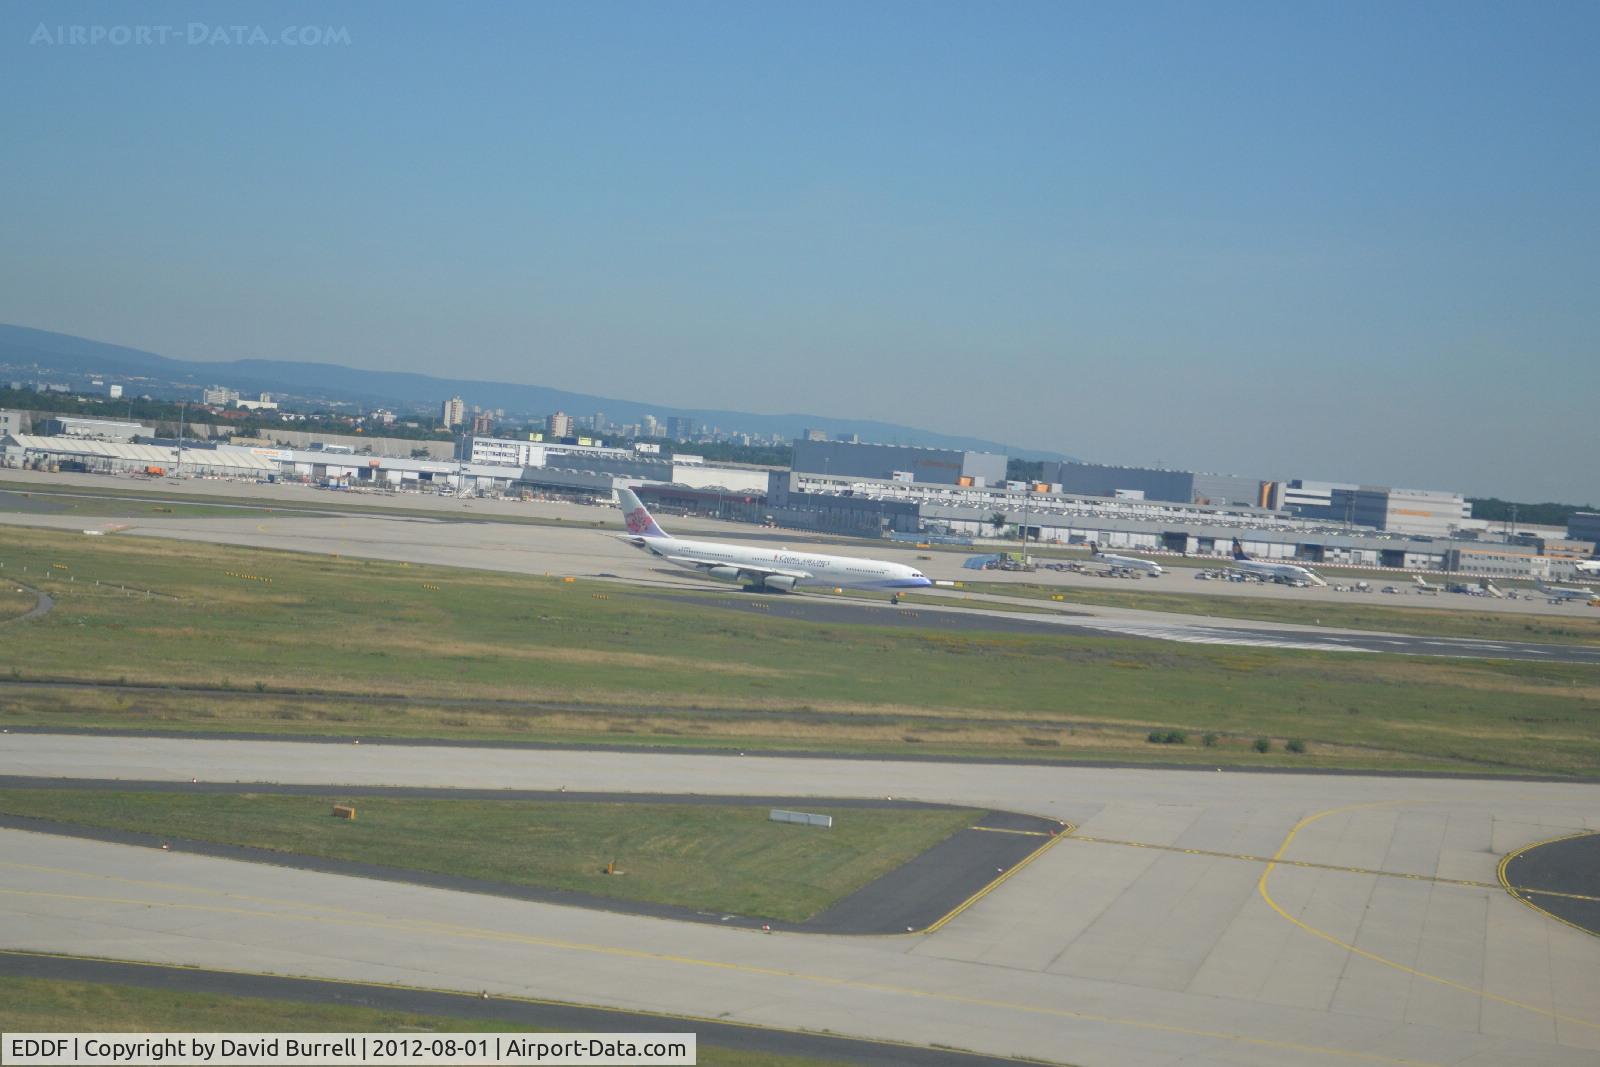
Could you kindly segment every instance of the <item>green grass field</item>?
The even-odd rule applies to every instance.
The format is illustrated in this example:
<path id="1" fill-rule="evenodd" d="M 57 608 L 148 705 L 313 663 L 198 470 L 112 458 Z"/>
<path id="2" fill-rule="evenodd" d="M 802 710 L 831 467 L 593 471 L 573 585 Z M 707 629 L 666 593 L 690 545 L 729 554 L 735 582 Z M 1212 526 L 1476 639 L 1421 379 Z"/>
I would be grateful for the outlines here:
<path id="1" fill-rule="evenodd" d="M 0 579 L 0 622 L 18 617 L 32 610 L 37 602 L 37 597 L 31 592 L 19 588 L 14 584 Z"/>
<path id="2" fill-rule="evenodd" d="M 1579 616 L 1534 615 L 1462 608 L 1442 608 L 1426 600 L 1400 605 L 1378 595 L 1351 594 L 1351 602 L 1306 601 L 1299 602 L 1259 597 L 1226 596 L 1162 591 L 1084 589 L 1080 587 L 982 581 L 965 583 L 964 588 L 976 592 L 1046 600 L 1062 595 L 1063 603 L 1161 611 L 1190 615 L 1305 624 L 1430 636 L 1474 638 L 1490 640 L 1600 645 L 1600 610 Z"/>
<path id="3" fill-rule="evenodd" d="M 113 984 L 0 977 L 0 1029 L 6 1032 L 227 1033 L 536 1033 L 545 1031 L 525 1025 L 334 1004 L 311 1004 L 296 1001 L 153 989 Z M 699 1041 L 697 1058 L 702 1067 L 836 1067 L 839 1061 L 721 1048 Z M 693 1022 L 663 1019 L 659 1032 L 693 1032 Z"/>
<path id="4" fill-rule="evenodd" d="M 1033 636 L 809 623 L 745 609 L 725 610 L 605 582 L 580 582 L 128 537 L 91 538 L 11 526 L 0 544 L 0 574 L 35 583 L 59 598 L 52 614 L 8 629 L 0 646 L 0 724 L 437 737 L 1045 759 L 1099 758 L 1262 765 L 1507 770 L 1593 774 L 1600 770 L 1600 671 L 1593 667 L 1508 661 L 1468 661 L 1192 645 L 1082 636 Z M 1250 743 L 1261 736 L 1308 741 L 1308 753 L 1258 755 Z M 1191 735 L 1186 745 L 1148 745 L 1144 735 L 1155 727 L 1181 728 Z M 50 679 L 71 685 L 25 689 L 14 682 Z"/>
<path id="5" fill-rule="evenodd" d="M 836 817 L 828 831 L 770 822 L 767 808 L 713 804 L 588 803 L 377 797 L 182 794 L 88 790 L 0 789 L 0 813 L 238 845 L 610 897 L 799 922 L 894 869 L 982 816 L 969 810 L 906 810 L 805 808 Z M 332 818 L 331 807 L 346 802 L 357 808 L 356 820 Z M 606 866 L 614 861 L 626 874 L 606 875 Z"/>

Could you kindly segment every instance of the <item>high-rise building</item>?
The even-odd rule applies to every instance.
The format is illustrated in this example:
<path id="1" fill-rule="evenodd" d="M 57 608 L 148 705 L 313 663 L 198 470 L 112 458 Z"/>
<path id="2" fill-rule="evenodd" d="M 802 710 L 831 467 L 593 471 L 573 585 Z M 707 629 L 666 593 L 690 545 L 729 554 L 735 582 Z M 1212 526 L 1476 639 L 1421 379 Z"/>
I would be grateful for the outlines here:
<path id="1" fill-rule="evenodd" d="M 666 421 L 666 436 L 675 441 L 684 441 L 694 436 L 694 424 L 692 419 L 678 416 L 670 416 Z"/>
<path id="2" fill-rule="evenodd" d="M 207 405 L 222 406 L 229 406 L 241 398 L 238 390 L 233 389 L 222 386 L 209 386 L 202 390 L 202 402 Z"/>
<path id="3" fill-rule="evenodd" d="M 441 410 L 441 423 L 448 427 L 454 427 L 462 425 L 465 420 L 466 410 L 464 400 L 458 395 L 443 402 Z"/>
<path id="4" fill-rule="evenodd" d="M 593 416 L 593 422 L 592 427 L 596 433 L 604 432 L 606 425 L 604 413 L 601 411 L 596 411 Z"/>
<path id="5" fill-rule="evenodd" d="M 661 436 L 661 428 L 660 424 L 654 415 L 646 415 L 642 417 L 641 426 L 641 435 L 646 437 L 653 438 Z"/>
<path id="6" fill-rule="evenodd" d="M 805 428 L 803 439 L 807 441 L 826 441 L 828 437 L 826 430 L 813 428 Z"/>
<path id="7" fill-rule="evenodd" d="M 551 438 L 560 439 L 573 436 L 573 418 L 560 411 L 547 417 L 547 432 Z"/>
<path id="8" fill-rule="evenodd" d="M 490 412 L 480 412 L 474 415 L 472 422 L 472 433 L 476 436 L 488 436 L 493 432 L 494 418 Z"/>

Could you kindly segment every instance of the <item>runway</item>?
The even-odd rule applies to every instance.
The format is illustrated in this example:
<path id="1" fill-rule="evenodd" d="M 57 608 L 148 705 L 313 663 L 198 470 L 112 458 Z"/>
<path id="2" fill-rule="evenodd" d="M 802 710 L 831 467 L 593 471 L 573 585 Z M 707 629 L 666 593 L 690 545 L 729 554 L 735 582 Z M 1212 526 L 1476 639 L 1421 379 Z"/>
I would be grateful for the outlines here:
<path id="1" fill-rule="evenodd" d="M 1461 658 L 1520 659 L 1540 662 L 1600 664 L 1600 646 L 1509 642 L 1459 638 L 1438 638 L 1232 621 L 1227 625 L 1187 621 L 1181 616 L 1121 609 L 1076 606 L 1061 614 L 1022 614 L 978 606 L 956 609 L 917 604 L 898 608 L 861 602 L 801 596 L 776 601 L 774 597 L 731 594 L 709 594 L 695 599 L 710 606 L 737 611 L 758 611 L 766 616 L 810 621 L 1026 634 L 1061 634 L 1062 630 L 1186 643 L 1345 652 L 1349 651 Z"/>
<path id="2" fill-rule="evenodd" d="M 919 625 L 1020 633 L 1084 632 L 1186 643 L 1324 651 L 1354 651 L 1465 658 L 1504 658 L 1556 663 L 1600 663 L 1600 645 L 1508 642 L 1364 632 L 1306 625 L 1192 616 L 1135 609 L 1074 605 L 1065 612 L 1049 613 L 1046 602 L 1017 600 L 1029 613 L 1002 610 L 1003 597 L 971 594 L 969 607 L 953 608 L 921 603 L 895 617 L 881 603 L 807 595 L 785 597 L 740 595 L 688 572 L 665 566 L 618 541 L 604 530 L 337 514 L 322 516 L 277 516 L 119 520 L 100 525 L 117 527 L 116 536 L 145 536 L 526 574 L 571 576 L 624 582 L 637 587 L 702 591 L 708 604 L 813 620 L 901 625 L 914 618 Z M 47 515 L 6 514 L 5 522 L 59 529 L 85 529 L 86 519 Z M 935 576 L 942 565 L 955 580 L 965 577 L 954 557 L 925 564 Z M 611 522 L 609 510 L 569 507 L 591 523 Z M 916 560 L 912 552 L 887 546 L 872 551 L 904 563 Z M 1271 594 L 1294 596 L 1315 591 L 1257 588 Z M 937 589 L 932 595 L 961 597 L 960 591 Z M 1234 589 L 1233 582 L 1197 584 Z M 741 529 L 724 523 L 722 537 Z M 1515 601 L 1520 610 L 1532 610 L 1527 601 Z"/>
<path id="3" fill-rule="evenodd" d="M 190 503 L 246 501 L 272 514 L 254 516 L 271 532 L 287 519 L 367 519 L 392 522 L 409 521 L 404 513 L 437 515 L 420 521 L 436 526 L 458 526 L 463 548 L 470 548 L 481 535 L 468 532 L 499 530 L 504 539 L 545 542 L 545 536 L 602 528 L 621 530 L 613 507 L 558 502 L 443 496 L 418 493 L 332 493 L 293 483 L 265 484 L 189 479 L 175 485 L 122 476 L 7 470 L 0 481 L 34 494 L 110 493 L 149 503 Z M 919 549 L 907 543 L 839 538 L 808 531 L 775 529 L 700 517 L 663 516 L 663 521 L 674 534 L 767 547 L 777 544 L 833 545 L 838 554 L 873 556 L 916 565 L 940 579 L 975 579 L 990 583 L 1044 583 L 1069 588 L 1151 591 L 1226 599 L 1236 597 L 1347 604 L 1377 600 L 1385 606 L 1408 605 L 1436 610 L 1484 611 L 1562 617 L 1593 616 L 1583 604 L 1550 604 L 1537 595 L 1490 601 L 1455 594 L 1425 595 L 1413 591 L 1405 571 L 1379 578 L 1362 571 L 1360 576 L 1375 585 L 1395 584 L 1398 597 L 1368 596 L 1317 588 L 1295 589 L 1266 583 L 1193 582 L 1192 568 L 1174 565 L 1163 578 L 1130 582 L 1067 572 L 972 572 L 960 568 L 966 556 L 1016 549 L 1016 544 L 986 541 L 961 550 Z M 55 501 L 72 501 L 75 497 L 21 497 L 0 490 L 0 521 L 82 528 L 119 521 L 48 514 Z M 249 543 L 232 539 L 221 512 L 218 518 L 186 519 L 147 517 L 129 520 L 138 532 L 150 534 L 198 525 L 215 527 L 231 543 Z M 1331 567 L 1326 577 L 1335 582 L 1356 581 Z M 563 527 L 518 525 L 530 519 Z M 249 527 L 252 520 L 244 517 L 234 521 Z M 314 536 L 308 551 L 318 551 Z M 1226 566 L 1219 558 L 1209 565 Z"/>
<path id="4" fill-rule="evenodd" d="M 489 897 L 6 830 L 0 835 L 0 943 L 9 947 L 299 975 L 553 999 L 957 1048 L 1092 1066 L 1134 1064 L 1592 1064 L 1600 1052 L 1600 940 L 1528 908 L 1497 886 L 1499 856 L 1550 837 L 1600 828 L 1600 798 L 1592 784 L 1116 770 L 390 746 L 0 735 L 0 773 L 55 777 L 287 782 L 684 793 L 882 796 L 1028 812 L 1081 827 L 933 934 L 870 938 L 758 933 Z"/>

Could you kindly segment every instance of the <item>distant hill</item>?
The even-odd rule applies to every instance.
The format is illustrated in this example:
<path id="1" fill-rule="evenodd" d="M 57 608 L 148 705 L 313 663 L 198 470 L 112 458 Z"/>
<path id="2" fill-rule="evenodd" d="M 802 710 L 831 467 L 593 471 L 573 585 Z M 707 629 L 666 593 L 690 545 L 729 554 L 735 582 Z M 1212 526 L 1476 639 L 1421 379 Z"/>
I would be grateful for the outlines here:
<path id="1" fill-rule="evenodd" d="M 361 370 L 333 364 L 253 359 L 215 362 L 177 360 L 146 351 L 28 327 L 0 324 L 0 367 L 11 367 L 10 376 L 55 377 L 78 381 L 91 375 L 146 379 L 138 389 L 157 396 L 198 398 L 199 388 L 216 383 L 247 393 L 267 392 L 282 396 L 405 410 L 435 406 L 452 395 L 461 395 L 467 403 L 525 416 L 561 411 L 580 416 L 602 411 L 609 420 L 632 424 L 648 413 L 662 419 L 676 415 L 731 431 L 797 437 L 807 428 L 822 429 L 831 435 L 855 433 L 868 442 L 922 445 L 1004 453 L 1026 459 L 1068 459 L 1060 453 L 1018 449 L 999 442 L 872 420 L 842 419 L 813 414 L 767 414 L 710 409 L 684 409 L 523 384 L 437 377 L 403 372 Z"/>

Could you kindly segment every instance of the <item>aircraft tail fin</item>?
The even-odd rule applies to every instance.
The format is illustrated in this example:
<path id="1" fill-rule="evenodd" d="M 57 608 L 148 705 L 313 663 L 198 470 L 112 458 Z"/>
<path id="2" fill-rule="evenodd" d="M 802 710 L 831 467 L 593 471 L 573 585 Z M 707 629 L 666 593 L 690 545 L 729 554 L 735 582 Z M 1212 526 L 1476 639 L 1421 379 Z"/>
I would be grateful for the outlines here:
<path id="1" fill-rule="evenodd" d="M 1232 541 L 1232 558 L 1236 560 L 1247 560 L 1250 558 L 1244 549 L 1239 539 L 1236 536 Z"/>
<path id="2" fill-rule="evenodd" d="M 667 534 L 656 522 L 653 517 L 632 489 L 625 487 L 618 489 L 618 501 L 624 517 L 625 524 L 630 535 L 647 538 L 668 538 Z"/>

